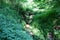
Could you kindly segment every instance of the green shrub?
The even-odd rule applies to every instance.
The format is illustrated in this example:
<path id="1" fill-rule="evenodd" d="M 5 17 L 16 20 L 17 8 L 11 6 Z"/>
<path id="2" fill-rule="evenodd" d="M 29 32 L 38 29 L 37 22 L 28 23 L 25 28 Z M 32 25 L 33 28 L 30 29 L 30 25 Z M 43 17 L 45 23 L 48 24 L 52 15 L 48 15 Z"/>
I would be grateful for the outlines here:
<path id="1" fill-rule="evenodd" d="M 21 19 L 17 12 L 8 8 L 9 9 L 5 8 L 2 8 L 4 9 L 0 9 L 0 40 L 33 40 L 29 33 L 26 32 L 23 27 L 20 21 Z"/>

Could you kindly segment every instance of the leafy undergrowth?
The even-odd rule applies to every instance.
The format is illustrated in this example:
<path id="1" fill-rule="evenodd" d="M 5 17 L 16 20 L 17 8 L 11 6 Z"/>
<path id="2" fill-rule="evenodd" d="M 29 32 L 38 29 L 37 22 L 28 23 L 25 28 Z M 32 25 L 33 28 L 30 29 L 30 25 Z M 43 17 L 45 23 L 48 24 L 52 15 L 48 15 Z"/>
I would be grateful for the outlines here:
<path id="1" fill-rule="evenodd" d="M 0 27 L 1 25 L 0 30 L 0 35 L 1 33 L 0 38 L 0 40 L 54 40 L 52 39 L 56 40 L 60 40 L 60 33 L 59 35 L 60 31 L 60 1 L 58 0 L 0 0 Z M 27 26 L 25 25 L 28 24 Z M 28 28 L 25 28 L 26 27 Z"/>
<path id="2" fill-rule="evenodd" d="M 2 8 L 4 9 L 0 9 L 0 40 L 33 40 L 29 33 L 26 32 L 23 27 L 20 21 L 21 20 L 19 15 L 18 14 L 15 10 L 8 9 L 6 8 Z"/>

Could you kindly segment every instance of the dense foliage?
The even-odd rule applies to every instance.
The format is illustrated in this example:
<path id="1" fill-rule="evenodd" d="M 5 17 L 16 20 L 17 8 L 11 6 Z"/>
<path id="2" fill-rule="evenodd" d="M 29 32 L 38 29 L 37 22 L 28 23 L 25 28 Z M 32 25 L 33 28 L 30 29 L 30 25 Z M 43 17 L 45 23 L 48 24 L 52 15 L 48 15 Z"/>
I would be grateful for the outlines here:
<path id="1" fill-rule="evenodd" d="M 21 20 L 19 15 L 17 14 L 19 13 L 14 10 L 9 9 L 5 8 L 1 8 L 3 9 L 0 9 L 0 40 L 33 40 L 29 33 L 25 31 L 23 27 L 21 22 L 19 21 Z"/>
<path id="2" fill-rule="evenodd" d="M 1 24 L 0 32 L 1 36 L 0 34 L 0 40 L 60 40 L 60 33 L 59 35 L 60 31 L 60 0 L 0 0 L 0 17 L 1 21 L 0 19 L 1 23 L 0 26 Z M 27 23 L 30 27 L 26 27 Z M 27 34 L 26 32 L 27 30 Z M 33 36 L 30 36 L 31 35 Z M 6 39 L 3 39 L 4 38 Z"/>

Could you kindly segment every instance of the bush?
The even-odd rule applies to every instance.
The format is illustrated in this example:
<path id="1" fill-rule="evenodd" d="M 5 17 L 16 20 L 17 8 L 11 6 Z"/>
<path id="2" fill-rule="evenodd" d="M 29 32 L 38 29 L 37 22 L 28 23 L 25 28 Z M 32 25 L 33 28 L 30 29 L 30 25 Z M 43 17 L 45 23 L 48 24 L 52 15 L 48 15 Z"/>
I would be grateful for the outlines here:
<path id="1" fill-rule="evenodd" d="M 15 10 L 12 10 L 8 8 L 2 8 L 4 9 L 0 9 L 0 40 L 33 40 L 31 36 L 25 31 L 20 21 L 21 20 L 19 15 L 18 14 Z"/>

